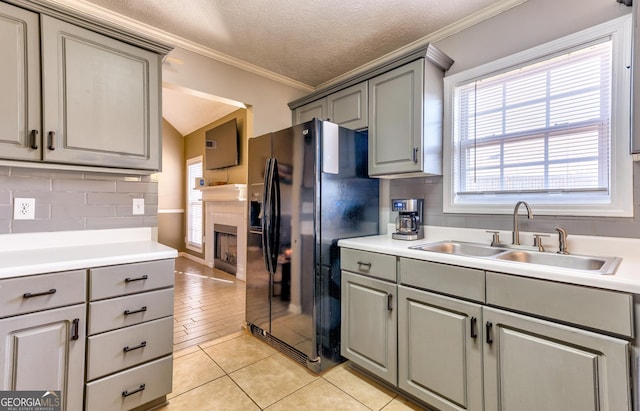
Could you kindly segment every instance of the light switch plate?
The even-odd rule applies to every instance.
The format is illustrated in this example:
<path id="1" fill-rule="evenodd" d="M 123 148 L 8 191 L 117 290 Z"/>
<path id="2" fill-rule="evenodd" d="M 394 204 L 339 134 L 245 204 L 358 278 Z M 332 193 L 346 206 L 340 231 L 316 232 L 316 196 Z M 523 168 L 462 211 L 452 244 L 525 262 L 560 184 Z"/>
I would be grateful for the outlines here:
<path id="1" fill-rule="evenodd" d="M 14 198 L 14 207 L 13 220 L 31 220 L 35 219 L 35 198 Z"/>
<path id="2" fill-rule="evenodd" d="M 142 198 L 133 198 L 133 207 L 132 211 L 133 215 L 144 215 L 144 199 Z"/>

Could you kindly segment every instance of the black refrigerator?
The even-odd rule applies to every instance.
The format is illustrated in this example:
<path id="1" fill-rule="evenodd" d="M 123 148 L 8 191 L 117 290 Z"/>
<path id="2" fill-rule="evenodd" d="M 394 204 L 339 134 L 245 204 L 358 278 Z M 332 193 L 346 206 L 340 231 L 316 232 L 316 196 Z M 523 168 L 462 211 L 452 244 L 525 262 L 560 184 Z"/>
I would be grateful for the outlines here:
<path id="1" fill-rule="evenodd" d="M 246 319 L 249 330 L 255 335 L 314 371 L 319 372 L 341 361 L 340 350 L 340 255 L 337 243 L 338 239 L 379 234 L 379 181 L 368 177 L 368 143 L 366 133 L 345 129 L 331 122 L 314 120 L 280 131 L 249 139 L 248 156 L 248 218 L 246 292 Z"/>

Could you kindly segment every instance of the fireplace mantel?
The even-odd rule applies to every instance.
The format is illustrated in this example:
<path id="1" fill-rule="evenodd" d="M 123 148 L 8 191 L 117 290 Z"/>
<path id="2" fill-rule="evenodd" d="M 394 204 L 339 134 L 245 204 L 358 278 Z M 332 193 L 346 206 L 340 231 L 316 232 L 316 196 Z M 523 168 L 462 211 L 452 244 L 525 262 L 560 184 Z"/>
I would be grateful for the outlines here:
<path id="1" fill-rule="evenodd" d="M 247 188 L 246 184 L 227 184 L 224 185 L 196 187 L 202 191 L 202 201 L 205 202 L 247 201 Z"/>

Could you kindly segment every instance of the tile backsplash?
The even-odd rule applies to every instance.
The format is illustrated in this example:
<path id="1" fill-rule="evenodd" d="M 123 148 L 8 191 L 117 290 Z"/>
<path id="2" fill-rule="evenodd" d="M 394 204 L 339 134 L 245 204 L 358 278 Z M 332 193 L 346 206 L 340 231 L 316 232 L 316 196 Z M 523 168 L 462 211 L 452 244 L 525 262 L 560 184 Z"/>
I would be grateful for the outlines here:
<path id="1" fill-rule="evenodd" d="M 34 232 L 141 227 L 157 227 L 158 191 L 158 184 L 152 176 L 128 175 L 96 172 L 38 169 L 0 166 L 0 234 Z M 14 198 L 35 198 L 35 220 L 13 220 L 13 202 Z M 144 198 L 145 206 L 144 215 L 132 215 L 132 198 Z"/>
<path id="2" fill-rule="evenodd" d="M 443 180 L 441 176 L 400 179 L 390 180 L 390 198 L 424 198 L 425 225 L 501 230 L 506 231 L 512 231 L 513 220 L 511 215 L 465 214 L 443 214 Z M 534 214 L 534 219 L 519 218 L 520 230 L 530 232 L 554 234 L 553 225 L 559 225 L 563 227 L 571 234 L 614 237 L 640 238 L 640 163 L 636 162 L 634 166 L 634 218 L 624 218 L 549 216 L 535 215 L 535 205 L 531 204 Z M 391 222 L 395 220 L 396 213 L 390 213 Z"/>

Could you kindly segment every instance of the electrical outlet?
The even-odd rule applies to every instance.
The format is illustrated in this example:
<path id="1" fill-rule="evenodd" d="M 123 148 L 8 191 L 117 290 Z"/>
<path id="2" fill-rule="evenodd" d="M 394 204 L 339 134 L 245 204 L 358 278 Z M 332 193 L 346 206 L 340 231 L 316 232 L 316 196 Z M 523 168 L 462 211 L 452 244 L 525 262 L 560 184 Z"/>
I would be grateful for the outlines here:
<path id="1" fill-rule="evenodd" d="M 133 215 L 144 215 L 144 199 L 142 198 L 133 198 L 133 207 L 132 211 Z"/>
<path id="2" fill-rule="evenodd" d="M 13 220 L 33 220 L 35 217 L 35 198 L 14 198 L 14 207 Z"/>

